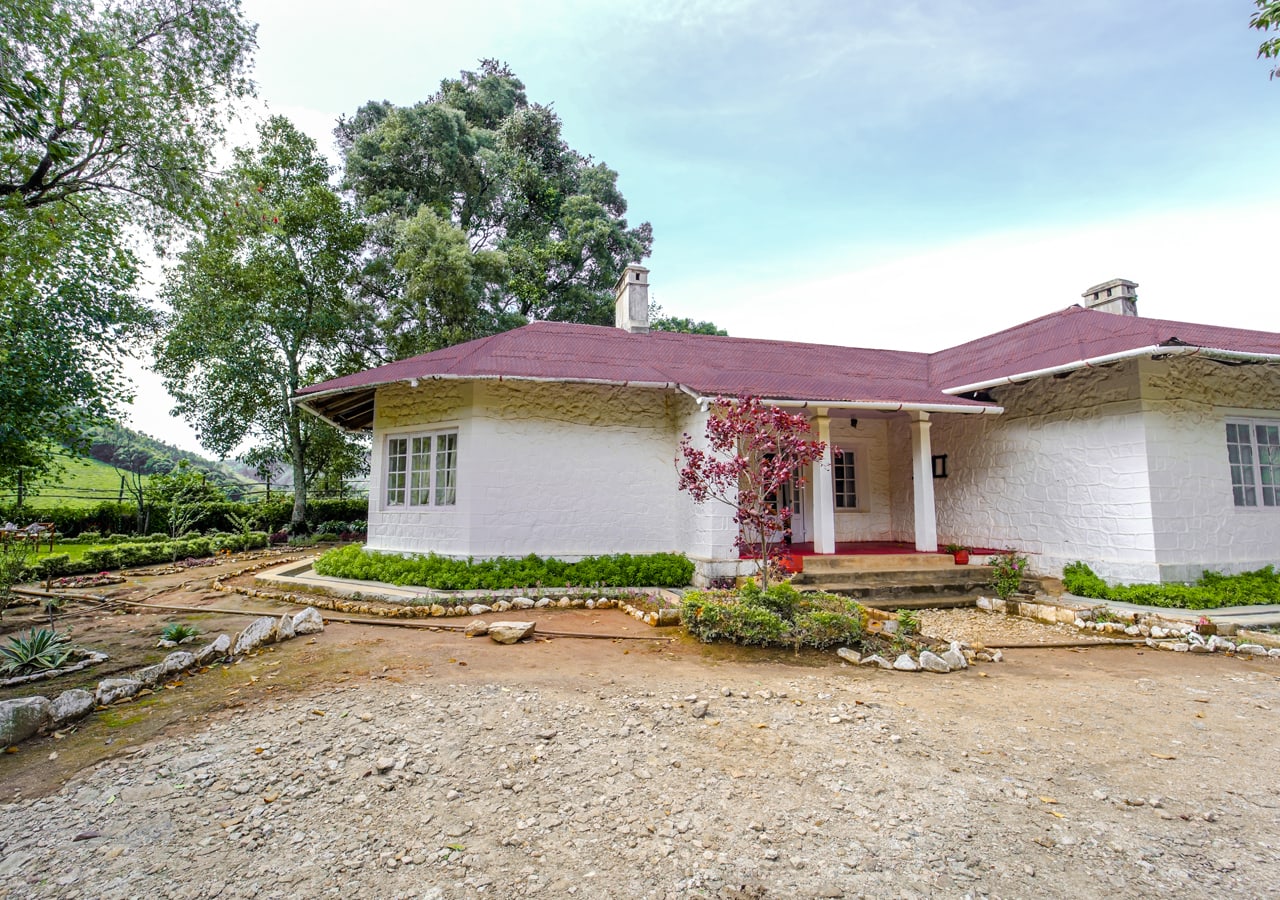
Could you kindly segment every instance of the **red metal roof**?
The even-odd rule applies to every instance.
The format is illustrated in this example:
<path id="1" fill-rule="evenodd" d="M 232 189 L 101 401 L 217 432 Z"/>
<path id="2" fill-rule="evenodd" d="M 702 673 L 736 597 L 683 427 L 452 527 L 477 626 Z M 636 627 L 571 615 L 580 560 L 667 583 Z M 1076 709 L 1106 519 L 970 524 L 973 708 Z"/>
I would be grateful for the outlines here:
<path id="1" fill-rule="evenodd" d="M 298 392 L 303 404 L 349 427 L 367 427 L 372 417 L 372 393 L 375 386 L 417 378 L 506 378 L 667 385 L 684 388 L 702 396 L 754 395 L 770 399 L 837 403 L 908 404 L 982 407 L 980 403 L 943 393 L 948 389 L 1027 373 L 1145 347 L 1180 343 L 1248 353 L 1280 354 L 1280 334 L 1119 315 L 1074 306 L 935 354 L 740 338 L 658 332 L 637 335 L 617 328 L 554 322 L 536 322 L 520 328 L 310 386 Z"/>
<path id="2" fill-rule="evenodd" d="M 1280 354 L 1280 334 L 1176 321 L 1126 316 L 1074 306 L 931 355 L 931 383 L 945 389 L 1025 374 L 1090 359 L 1155 346 L 1173 346 L 1181 344 L 1243 353 Z"/>

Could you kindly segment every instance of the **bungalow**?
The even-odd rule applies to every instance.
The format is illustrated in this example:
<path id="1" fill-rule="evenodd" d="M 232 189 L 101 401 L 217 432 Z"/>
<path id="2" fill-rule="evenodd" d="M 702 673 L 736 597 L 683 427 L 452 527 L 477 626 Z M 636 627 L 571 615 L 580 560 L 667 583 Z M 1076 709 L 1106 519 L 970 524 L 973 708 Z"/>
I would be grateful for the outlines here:
<path id="1" fill-rule="evenodd" d="M 1118 279 L 1088 289 L 1085 302 L 947 350 L 923 353 L 661 332 L 648 329 L 648 269 L 632 265 L 618 282 L 615 328 L 544 321 L 308 387 L 295 398 L 301 407 L 341 428 L 373 433 L 368 543 L 372 549 L 482 557 L 533 553 L 564 558 L 603 553 L 681 551 L 696 562 L 701 578 L 737 570 L 732 511 L 716 504 L 696 505 L 678 489 L 674 460 L 682 434 L 702 439 L 711 401 L 719 395 L 754 395 L 808 415 L 817 436 L 842 452 L 815 465 L 785 500 L 794 510 L 792 540 L 828 554 L 845 542 L 892 541 L 933 552 L 943 542 L 1017 548 L 1047 575 L 1080 558 L 1109 580 L 1187 580 L 1207 568 L 1237 572 L 1278 561 L 1280 529 L 1280 334 L 1138 317 L 1134 282 Z"/>

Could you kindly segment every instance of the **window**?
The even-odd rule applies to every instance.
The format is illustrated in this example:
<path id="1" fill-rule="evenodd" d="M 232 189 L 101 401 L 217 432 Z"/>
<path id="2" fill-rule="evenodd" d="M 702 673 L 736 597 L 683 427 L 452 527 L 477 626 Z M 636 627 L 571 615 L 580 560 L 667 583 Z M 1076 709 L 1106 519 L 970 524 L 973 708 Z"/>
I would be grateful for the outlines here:
<path id="1" fill-rule="evenodd" d="M 838 456 L 833 454 L 833 486 L 836 509 L 857 509 L 857 501 L 855 475 L 855 453 L 851 450 L 841 450 Z"/>
<path id="2" fill-rule="evenodd" d="M 1227 445 L 1234 504 L 1238 507 L 1257 507 L 1261 497 L 1261 506 L 1280 507 L 1280 421 L 1254 420 L 1226 422 Z"/>
<path id="3" fill-rule="evenodd" d="M 456 502 L 457 432 L 445 432 L 389 438 L 387 443 L 386 506 L 454 506 Z"/>

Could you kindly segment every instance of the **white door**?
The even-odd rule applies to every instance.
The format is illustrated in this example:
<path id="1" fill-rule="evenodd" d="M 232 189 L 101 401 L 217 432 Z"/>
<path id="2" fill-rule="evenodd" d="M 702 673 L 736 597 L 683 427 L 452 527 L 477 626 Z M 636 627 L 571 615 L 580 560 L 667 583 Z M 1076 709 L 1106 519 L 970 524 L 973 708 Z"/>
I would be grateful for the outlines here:
<path id="1" fill-rule="evenodd" d="M 800 477 L 798 473 L 791 481 L 783 487 L 781 500 L 783 505 L 791 510 L 791 543 L 806 543 L 812 541 L 811 526 L 809 519 L 809 505 L 807 501 L 808 485 L 800 486 Z"/>

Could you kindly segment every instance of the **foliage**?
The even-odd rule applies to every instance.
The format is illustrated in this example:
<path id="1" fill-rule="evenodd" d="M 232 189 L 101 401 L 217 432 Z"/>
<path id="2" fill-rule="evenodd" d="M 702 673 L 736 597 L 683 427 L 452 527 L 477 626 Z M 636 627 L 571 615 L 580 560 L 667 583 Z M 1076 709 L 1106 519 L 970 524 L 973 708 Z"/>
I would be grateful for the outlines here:
<path id="1" fill-rule="evenodd" d="M 549 106 L 529 102 L 521 82 L 504 63 L 483 59 L 478 69 L 441 82 L 439 92 L 409 107 L 372 101 L 339 122 L 336 134 L 345 157 L 344 186 L 351 191 L 371 231 L 370 255 L 361 278 L 363 295 L 378 308 L 384 351 L 389 358 L 401 358 L 505 330 L 535 319 L 612 324 L 613 288 L 625 265 L 648 256 L 653 241 L 649 223 L 629 228 L 615 171 L 570 147 L 563 138 L 561 119 Z"/>
<path id="2" fill-rule="evenodd" d="M 762 562 L 761 579 L 767 587 L 773 550 L 790 534 L 790 510 L 776 501 L 784 485 L 793 480 L 802 488 L 806 480 L 795 475 L 804 466 L 821 460 L 827 447 L 824 442 L 809 439 L 810 425 L 805 415 L 788 413 L 750 396 L 735 400 L 721 397 L 716 400 L 706 423 L 706 450 L 696 447 L 690 434 L 683 435 L 677 460 L 680 490 L 688 491 L 696 504 L 714 500 L 733 507 L 739 529 L 737 542 L 740 549 L 752 551 Z"/>
<path id="3" fill-rule="evenodd" d="M 5 541 L 0 544 L 0 616 L 8 608 L 12 601 L 11 587 L 22 582 L 28 567 L 28 563 L 33 549 L 27 541 Z"/>
<path id="4" fill-rule="evenodd" d="M 131 534 L 136 526 L 133 503 L 102 502 L 92 507 L 29 507 L 22 510 L 0 507 L 0 519 L 54 522 L 58 532 L 69 539 L 87 532 Z M 259 530 L 277 530 L 288 523 L 292 509 L 292 499 L 278 498 L 270 501 L 209 503 L 205 510 L 205 517 L 197 524 L 207 529 L 224 530 L 240 530 L 231 517 L 246 517 L 253 527 Z M 367 513 L 367 498 L 323 498 L 310 500 L 308 504 L 309 522 L 313 523 L 339 519 L 348 524 L 352 531 L 364 532 Z M 166 528 L 165 513 L 163 507 L 152 516 L 152 527 Z"/>
<path id="5" fill-rule="evenodd" d="M 709 335 L 714 336 L 728 336 L 728 332 L 719 328 L 713 323 L 709 321 L 695 321 L 689 318 L 671 316 L 666 314 L 659 304 L 651 302 L 649 310 L 650 331 Z"/>
<path id="6" fill-rule="evenodd" d="M 778 583 L 763 589 L 750 582 L 737 591 L 723 590 L 694 591 L 686 594 L 682 602 L 682 622 L 691 635 L 705 643 L 724 640 L 748 646 L 785 646 L 821 649 L 858 643 L 864 636 L 867 618 L 865 609 L 851 599 L 824 593 L 800 593 L 788 583 Z"/>
<path id="7" fill-rule="evenodd" d="M 1271 604 L 1280 603 L 1280 577 L 1272 566 L 1231 576 L 1207 570 L 1192 584 L 1125 584 L 1109 586 L 1084 563 L 1077 561 L 1064 568 L 1063 581 L 1067 591 L 1078 596 L 1165 608 L 1188 609 L 1216 609 L 1226 607 Z"/>
<path id="8" fill-rule="evenodd" d="M 920 624 L 918 615 L 913 610 L 899 610 L 897 615 L 898 627 L 898 632 L 904 635 L 914 635 L 919 634 L 920 628 Z"/>
<path id="9" fill-rule="evenodd" d="M 161 563 L 179 559 L 198 558 L 210 556 L 220 551 L 235 552 L 265 548 L 269 537 L 263 532 L 251 532 L 247 535 L 223 533 L 183 540 L 157 541 L 138 541 L 94 548 L 85 553 L 81 568 L 85 573 Z"/>
<path id="10" fill-rule="evenodd" d="M 1006 599 L 1019 590 L 1023 576 L 1027 574 L 1028 562 L 1027 557 L 1018 555 L 1014 550 L 1006 550 L 1000 554 L 989 558 L 987 564 L 993 569 L 989 585 L 1001 599 Z"/>
<path id="11" fill-rule="evenodd" d="M 971 549 L 965 545 L 954 543 L 949 543 L 944 548 L 946 553 L 955 554 L 962 552 L 967 552 Z"/>
<path id="12" fill-rule="evenodd" d="M 1270 35 L 1270 32 L 1280 31 L 1280 0 L 1255 0 L 1256 9 L 1250 19 L 1250 27 L 1269 35 L 1259 46 L 1257 58 L 1280 59 L 1280 36 Z M 1271 68 L 1270 77 L 1275 78 L 1280 72 L 1280 66 Z"/>
<path id="13" fill-rule="evenodd" d="M 204 518 L 209 507 L 217 502 L 225 502 L 225 496 L 219 488 L 208 483 L 203 474 L 193 470 L 184 460 L 172 473 L 154 476 L 147 488 L 147 496 L 152 504 L 163 509 L 166 515 L 169 533 L 174 545 L 178 543 L 178 539 L 197 525 Z M 242 532 L 247 534 L 250 529 L 245 527 Z M 242 523 L 241 519 L 232 523 L 238 525 Z M 177 559 L 175 546 L 173 560 Z"/>
<path id="14" fill-rule="evenodd" d="M 195 626 L 184 623 L 174 622 L 168 624 L 163 628 L 161 636 L 163 640 L 179 644 L 186 640 L 197 636 L 202 632 Z"/>
<path id="15" fill-rule="evenodd" d="M 0 646 L 0 671 L 9 676 L 16 676 L 57 669 L 67 661 L 73 651 L 69 636 L 50 628 L 38 628 L 10 637 L 7 644 Z"/>
<path id="16" fill-rule="evenodd" d="M 204 446 L 226 456 L 248 439 L 256 443 L 252 462 L 260 468 L 281 461 L 292 469 L 294 501 L 290 522 L 295 533 L 306 530 L 306 490 L 323 470 L 338 465 L 349 475 L 364 456 L 349 439 L 318 418 L 303 414 L 289 401 L 303 385 L 362 368 L 370 321 L 349 293 L 364 235 L 361 226 L 329 185 L 330 168 L 313 141 L 283 117 L 272 117 L 260 127 L 258 147 L 235 150 L 235 163 L 221 185 L 225 208 L 186 249 L 161 292 L 171 311 L 156 350 L 156 368 L 177 400 L 177 411 L 194 426 Z"/>
<path id="17" fill-rule="evenodd" d="M 233 499 L 239 499 L 246 480 L 225 463 L 212 461 L 196 453 L 184 450 L 114 422 L 92 427 L 87 434 L 90 442 L 87 454 L 92 458 L 129 472 L 139 472 L 147 476 L 170 473 L 183 463 L 222 489 Z"/>
<path id="18" fill-rule="evenodd" d="M 205 206 L 204 179 L 220 136 L 227 102 L 252 93 L 245 73 L 253 45 L 253 29 L 242 18 L 237 0 L 127 0 L 103 5 L 87 0 L 0 0 L 0 211 L 0 481 L 26 480 L 47 473 L 46 441 L 81 446 L 84 427 L 117 411 L 129 392 L 119 363 L 151 329 L 153 314 L 137 292 L 141 267 L 132 247 L 134 233 L 147 232 L 158 240 L 198 219 Z"/>
<path id="19" fill-rule="evenodd" d="M 39 576 L 45 583 L 45 587 L 48 591 L 52 580 L 67 574 L 70 567 L 71 561 L 69 554 L 52 554 L 38 559 L 35 564 L 35 569 Z"/>
<path id="20" fill-rule="evenodd" d="M 521 558 L 497 558 L 479 561 L 451 559 L 434 554 L 410 556 L 369 551 L 358 545 L 350 545 L 325 552 L 315 563 L 317 573 L 327 576 L 427 587 L 440 590 L 458 590 L 562 587 L 571 585 L 613 587 L 652 586 L 680 587 L 690 583 L 694 565 L 682 555 L 665 553 L 637 556 L 627 554 L 587 557 L 574 563 L 531 555 Z"/>

